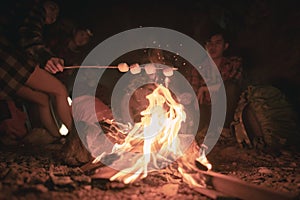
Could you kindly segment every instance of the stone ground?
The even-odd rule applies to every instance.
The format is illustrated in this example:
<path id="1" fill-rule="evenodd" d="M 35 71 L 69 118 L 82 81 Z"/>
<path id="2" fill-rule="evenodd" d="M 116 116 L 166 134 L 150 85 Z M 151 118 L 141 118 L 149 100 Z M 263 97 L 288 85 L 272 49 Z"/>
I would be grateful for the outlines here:
<path id="1" fill-rule="evenodd" d="M 0 151 L 0 199 L 109 199 L 211 199 L 194 190 L 185 183 L 174 173 L 170 173 L 166 171 L 151 173 L 144 179 L 136 182 L 130 185 L 126 185 L 116 182 L 109 182 L 105 180 L 92 180 L 91 177 L 83 173 L 79 167 L 73 167 L 65 165 L 55 157 L 55 146 L 41 148 L 29 146 L 22 146 L 18 148 L 1 146 Z M 277 191 L 292 193 L 300 197 L 300 153 L 292 150 L 284 149 L 280 151 L 281 155 L 273 155 L 254 150 L 242 149 L 236 144 L 235 140 L 227 140 L 229 141 L 218 142 L 212 151 L 208 154 L 208 158 L 213 165 L 213 171 L 236 177 L 250 184 L 259 185 Z"/>

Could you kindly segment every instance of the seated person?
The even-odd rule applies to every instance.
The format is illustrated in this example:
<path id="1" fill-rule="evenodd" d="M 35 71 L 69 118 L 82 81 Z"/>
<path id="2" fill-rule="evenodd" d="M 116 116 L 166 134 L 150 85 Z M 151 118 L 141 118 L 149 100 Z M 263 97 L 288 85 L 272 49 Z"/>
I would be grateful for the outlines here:
<path id="1" fill-rule="evenodd" d="M 71 130 L 72 124 L 72 118 L 69 106 L 67 100 L 67 92 L 64 85 L 50 73 L 55 73 L 59 71 L 63 71 L 63 60 L 54 56 L 50 50 L 46 48 L 43 42 L 43 31 L 44 25 L 55 23 L 59 10 L 58 5 L 51 1 L 46 1 L 42 3 L 37 2 L 19 22 L 21 23 L 13 27 L 18 34 L 18 38 L 13 39 L 11 36 L 15 33 L 0 32 L 0 61 L 2 70 L 0 74 L 1 86 L 0 99 L 15 99 L 17 96 L 35 103 L 38 107 L 41 121 L 44 126 L 53 137 L 59 139 L 61 136 L 50 109 L 49 95 L 53 96 L 55 100 L 55 105 L 58 115 L 69 130 Z"/>
<path id="2" fill-rule="evenodd" d="M 221 75 L 224 85 L 226 94 L 227 106 L 226 115 L 222 135 L 226 136 L 230 136 L 230 124 L 233 120 L 234 114 L 239 98 L 242 88 L 242 62 L 241 58 L 237 57 L 228 57 L 224 56 L 224 52 L 229 48 L 229 43 L 226 32 L 222 28 L 217 28 L 210 33 L 205 43 L 205 48 L 212 59 L 216 65 Z M 199 88 L 197 92 L 198 98 L 200 105 L 200 121 L 199 130 L 204 129 L 202 128 L 207 127 L 210 121 L 211 109 L 210 94 L 205 82 L 199 75 L 197 71 L 193 69 L 193 76 L 199 78 L 199 81 L 194 81 L 194 83 L 199 84 L 193 88 Z"/>

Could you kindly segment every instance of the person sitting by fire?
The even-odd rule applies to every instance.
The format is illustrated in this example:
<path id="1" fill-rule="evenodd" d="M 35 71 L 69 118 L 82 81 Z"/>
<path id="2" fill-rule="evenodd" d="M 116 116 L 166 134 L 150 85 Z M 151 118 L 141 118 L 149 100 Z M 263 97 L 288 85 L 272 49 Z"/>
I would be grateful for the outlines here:
<path id="1" fill-rule="evenodd" d="M 205 48 L 212 59 L 216 65 L 221 75 L 222 79 L 224 83 L 225 90 L 227 103 L 227 107 L 224 125 L 222 131 L 222 136 L 228 137 L 231 136 L 230 129 L 230 124 L 233 120 L 234 114 L 242 89 L 243 76 L 242 59 L 236 56 L 228 57 L 224 56 L 225 51 L 229 48 L 229 42 L 227 32 L 223 29 L 219 27 L 215 27 L 209 34 L 207 39 L 205 43 Z M 211 105 L 210 96 L 208 88 L 204 80 L 200 76 L 198 72 L 195 68 L 192 72 L 193 79 L 199 80 L 197 81 L 193 81 L 194 85 L 192 86 L 197 89 L 197 94 L 198 98 L 200 107 L 200 121 L 199 130 L 201 130 L 206 127 L 207 127 L 210 121 L 211 109 Z M 212 87 L 210 91 L 213 91 L 213 87 Z"/>
<path id="2" fill-rule="evenodd" d="M 26 14 L 22 15 L 16 11 L 16 17 L 22 17 L 22 19 L 16 20 L 14 26 L 10 31 L 1 31 L 0 50 L 0 55 L 1 71 L 0 76 L 1 84 L 0 99 L 15 99 L 17 96 L 37 104 L 41 120 L 44 126 L 49 132 L 55 140 L 59 139 L 61 136 L 50 109 L 49 95 L 53 95 L 55 100 L 57 111 L 60 118 L 69 130 L 71 130 L 72 124 L 72 115 L 67 100 L 67 91 L 64 85 L 50 73 L 55 73 L 63 70 L 63 60 L 54 56 L 50 50 L 46 48 L 43 42 L 42 32 L 45 25 L 55 23 L 59 12 L 59 7 L 54 1 L 44 1 L 42 2 L 36 2 Z M 14 30 L 16 32 L 9 32 Z"/>

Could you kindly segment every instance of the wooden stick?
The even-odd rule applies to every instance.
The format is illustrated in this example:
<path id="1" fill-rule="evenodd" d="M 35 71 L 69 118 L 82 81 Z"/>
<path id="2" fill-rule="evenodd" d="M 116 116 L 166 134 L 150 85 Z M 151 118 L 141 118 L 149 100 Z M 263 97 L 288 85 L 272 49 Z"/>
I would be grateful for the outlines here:
<path id="1" fill-rule="evenodd" d="M 95 68 L 96 69 L 118 69 L 118 67 L 116 66 L 65 66 L 64 69 L 77 69 L 82 68 L 91 69 Z"/>
<path id="2" fill-rule="evenodd" d="M 277 199 L 284 200 L 291 200 L 296 198 L 292 194 L 276 191 L 274 191 L 268 188 L 247 183 L 237 178 L 210 171 L 211 172 L 207 172 L 204 171 L 199 173 L 203 175 L 206 177 L 207 181 L 206 181 L 208 186 L 210 186 L 215 190 L 224 194 L 241 199 L 250 200 L 250 199 L 261 200 L 273 200 Z"/>
<path id="3" fill-rule="evenodd" d="M 277 199 L 284 200 L 291 200 L 296 199 L 295 195 L 283 192 L 275 191 L 265 187 L 261 186 L 253 185 L 234 177 L 210 171 L 208 172 L 202 171 L 198 174 L 206 177 L 207 188 L 199 188 L 195 187 L 194 190 L 204 195 L 213 199 L 218 199 L 222 198 L 227 199 L 238 199 L 253 200 L 251 199 L 260 200 L 273 200 Z M 91 169 L 97 169 L 95 174 L 90 177 L 93 179 L 105 179 L 109 180 L 112 176 L 119 172 L 119 171 L 106 166 L 97 168 L 94 163 L 92 167 L 90 164 L 85 167 L 85 172 Z"/>
<path id="4" fill-rule="evenodd" d="M 229 199 L 233 200 L 231 199 L 236 199 L 236 198 L 229 196 L 223 193 L 212 189 L 202 188 L 196 188 L 196 187 L 192 189 L 200 193 L 201 194 L 206 196 L 212 199 L 225 199 L 223 200 L 227 199 L 229 200 Z"/>
<path id="5" fill-rule="evenodd" d="M 96 163 L 88 162 L 90 163 L 87 163 L 84 165 L 80 167 L 83 172 L 88 173 L 89 173 L 94 170 L 105 166 L 104 164 L 100 162 Z"/>
<path id="6" fill-rule="evenodd" d="M 118 69 L 118 66 L 64 66 L 64 69 L 77 69 L 81 68 L 86 69 Z M 166 68 L 160 67 L 155 68 L 158 69 L 164 69 Z M 178 70 L 178 68 L 174 68 L 173 66 L 172 70 Z M 144 69 L 144 67 L 141 67 L 141 69 Z"/>

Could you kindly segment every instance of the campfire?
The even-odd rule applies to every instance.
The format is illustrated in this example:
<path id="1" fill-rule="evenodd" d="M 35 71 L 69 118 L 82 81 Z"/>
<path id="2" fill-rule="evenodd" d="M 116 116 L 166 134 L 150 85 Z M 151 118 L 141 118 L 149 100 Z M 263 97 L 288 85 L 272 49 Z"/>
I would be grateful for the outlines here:
<path id="1" fill-rule="evenodd" d="M 140 112 L 141 116 L 140 121 L 129 127 L 115 121 L 105 121 L 109 125 L 105 132 L 105 136 L 114 143 L 110 152 L 104 152 L 96 156 L 92 162 L 81 167 L 81 169 L 91 176 L 92 180 L 106 180 L 112 183 L 120 183 L 129 185 L 142 179 L 146 179 L 150 173 L 164 173 L 164 171 L 171 171 L 192 189 L 213 199 L 225 197 L 247 199 L 272 199 L 277 198 L 286 199 L 290 199 L 290 196 L 284 193 L 275 192 L 264 188 L 248 184 L 238 179 L 215 173 L 211 171 L 212 167 L 206 156 L 207 145 L 203 144 L 199 145 L 195 140 L 195 136 L 191 133 L 182 133 L 181 128 L 187 117 L 184 106 L 180 103 L 175 95 L 166 87 L 161 84 L 155 84 L 156 88 L 149 94 L 145 97 L 148 103 L 146 108 Z"/>
<path id="2" fill-rule="evenodd" d="M 211 165 L 206 158 L 204 148 L 197 148 L 196 143 L 193 143 L 193 134 L 180 134 L 181 123 L 185 121 L 186 115 L 184 108 L 173 96 L 168 88 L 158 84 L 156 89 L 146 97 L 149 103 L 148 107 L 141 113 L 142 117 L 140 122 L 134 124 L 131 130 L 129 130 L 123 142 L 119 142 L 114 145 L 112 152 L 99 155 L 92 163 L 96 163 L 113 155 L 116 159 L 109 167 L 117 170 L 110 178 L 111 181 L 120 181 L 126 184 L 131 183 L 139 179 L 145 178 L 149 172 L 162 169 L 175 162 L 186 162 L 183 164 L 179 164 L 178 170 L 182 175 L 187 183 L 199 187 L 206 187 L 193 177 L 190 172 L 197 170 L 195 164 L 195 160 L 205 165 L 207 169 L 211 169 Z"/>

